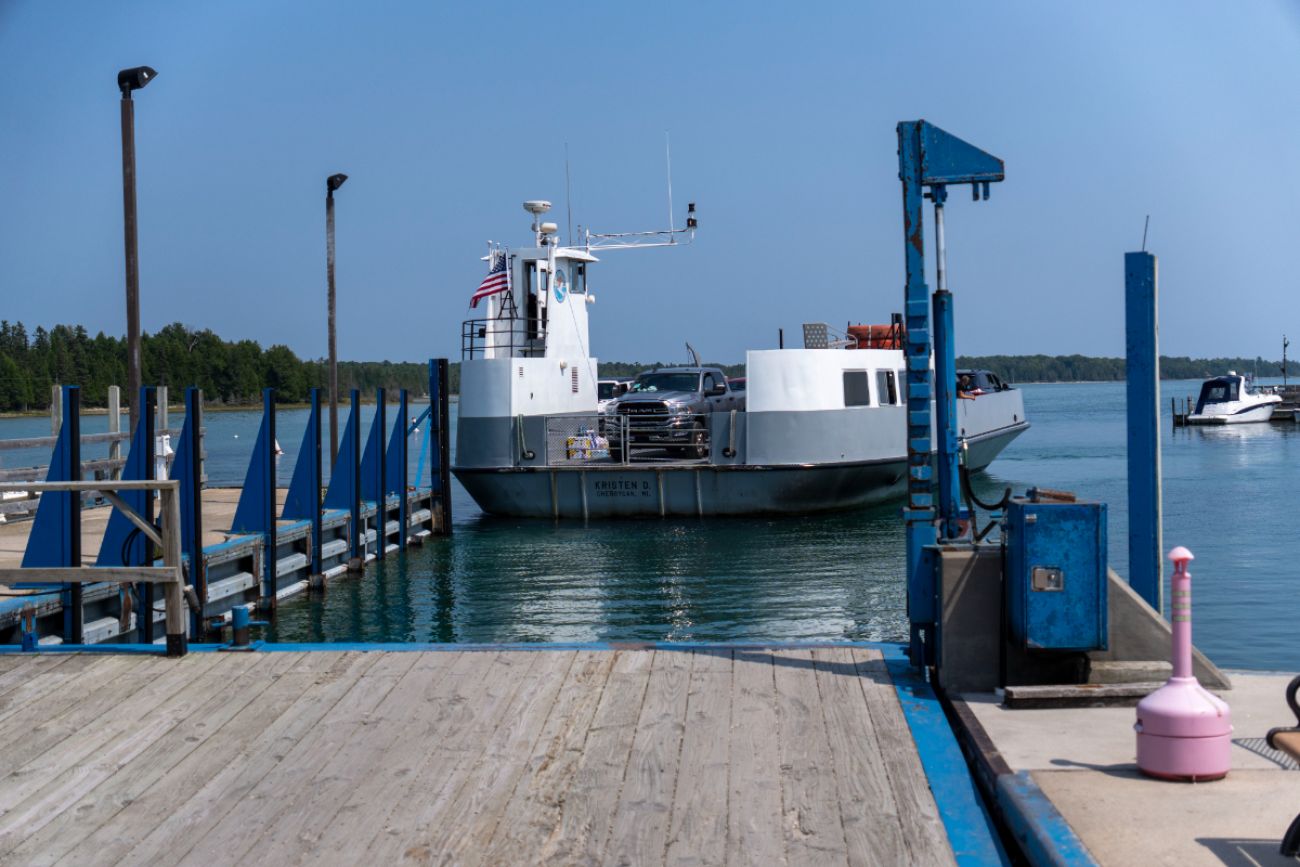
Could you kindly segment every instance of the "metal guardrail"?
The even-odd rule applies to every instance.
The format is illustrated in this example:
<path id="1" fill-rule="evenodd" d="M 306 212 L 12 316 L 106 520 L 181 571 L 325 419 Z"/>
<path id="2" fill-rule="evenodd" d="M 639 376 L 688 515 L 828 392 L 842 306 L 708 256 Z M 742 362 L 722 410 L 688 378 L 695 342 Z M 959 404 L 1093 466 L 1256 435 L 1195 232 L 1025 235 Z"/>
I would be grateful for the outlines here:
<path id="1" fill-rule="evenodd" d="M 708 462 L 712 449 L 709 414 L 646 413 L 634 415 L 608 414 L 550 416 L 546 417 L 546 463 L 550 466 L 576 466 L 597 463 L 629 464 L 677 462 Z"/>
<path id="2" fill-rule="evenodd" d="M 71 493 L 98 492 L 118 509 L 150 540 L 162 549 L 163 566 L 113 567 L 74 566 L 62 567 L 0 568 L 0 583 L 9 585 L 26 582 L 58 582 L 76 584 L 103 582 L 162 584 L 164 592 L 166 648 L 167 656 L 183 656 L 187 651 L 187 622 L 182 563 L 180 496 L 180 482 L 172 480 L 103 480 L 90 481 L 39 482 L 26 484 L 0 483 L 0 491 L 67 492 Z M 156 527 L 127 504 L 117 493 L 138 490 L 159 491 L 160 524 Z M 80 592 L 74 595 L 74 632 L 80 635 Z M 74 533 L 79 533 L 79 520 L 73 520 Z"/>
<path id="3" fill-rule="evenodd" d="M 546 319 L 514 317 L 507 316 L 502 318 L 465 320 L 462 324 L 462 360 L 485 357 L 488 350 L 503 352 L 510 357 L 542 357 L 545 351 Z"/>

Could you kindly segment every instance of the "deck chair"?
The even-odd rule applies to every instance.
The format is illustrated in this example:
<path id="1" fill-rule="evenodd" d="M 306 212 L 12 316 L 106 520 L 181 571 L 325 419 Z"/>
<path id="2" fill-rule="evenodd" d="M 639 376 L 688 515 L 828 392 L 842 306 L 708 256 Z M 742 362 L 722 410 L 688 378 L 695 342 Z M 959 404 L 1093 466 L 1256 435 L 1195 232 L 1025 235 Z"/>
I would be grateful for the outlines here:
<path id="1" fill-rule="evenodd" d="M 1267 742 L 1269 747 L 1284 753 L 1300 762 L 1300 706 L 1297 702 L 1297 693 L 1300 689 L 1300 676 L 1296 676 L 1289 684 L 1286 690 L 1286 700 L 1292 712 L 1296 717 L 1296 726 L 1274 728 L 1267 733 Z M 1300 854 L 1300 815 L 1296 816 L 1282 839 L 1281 854 L 1287 857 L 1295 857 Z"/>

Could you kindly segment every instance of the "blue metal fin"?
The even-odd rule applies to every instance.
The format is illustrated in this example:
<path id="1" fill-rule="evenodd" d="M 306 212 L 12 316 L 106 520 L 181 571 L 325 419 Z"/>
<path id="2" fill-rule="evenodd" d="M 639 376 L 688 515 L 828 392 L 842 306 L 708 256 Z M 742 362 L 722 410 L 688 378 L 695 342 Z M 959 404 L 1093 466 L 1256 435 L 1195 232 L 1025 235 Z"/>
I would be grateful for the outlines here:
<path id="1" fill-rule="evenodd" d="M 149 566 L 148 540 L 118 508 L 113 507 L 96 561 L 96 566 Z M 122 480 L 148 480 L 153 478 L 155 457 L 151 431 L 146 416 L 142 413 L 133 432 L 127 459 L 122 471 Z M 139 515 L 149 517 L 147 509 L 152 492 L 141 490 L 119 492 L 118 496 Z M 148 406 L 142 389 L 140 406 Z M 126 540 L 134 531 L 135 537 L 127 547 Z"/>
<path id="2" fill-rule="evenodd" d="M 350 446 L 355 435 L 354 427 L 359 423 L 357 417 L 358 413 L 354 411 L 348 417 L 340 439 L 340 447 L 335 465 L 331 469 L 330 481 L 324 500 L 324 508 L 346 510 L 350 509 L 354 498 L 353 483 L 356 474 L 353 456 L 355 451 Z"/>
<path id="3" fill-rule="evenodd" d="M 195 497 L 187 489 L 200 475 L 194 464 L 199 460 L 194 444 L 200 438 L 192 428 L 199 413 L 194 410 L 199 399 L 196 389 L 192 387 L 186 389 L 185 399 L 187 411 L 177 447 L 174 454 L 169 477 L 181 483 L 180 508 L 181 512 L 182 550 L 191 555 L 199 549 L 196 545 Z"/>
<path id="4" fill-rule="evenodd" d="M 394 423 L 385 454 L 385 492 L 391 494 L 401 494 L 405 486 L 405 470 L 407 458 L 406 440 L 406 406 L 399 406 L 398 416 Z"/>
<path id="5" fill-rule="evenodd" d="M 939 128 L 921 119 L 920 123 L 921 153 L 921 182 L 925 185 L 1000 182 L 1006 177 L 1003 161 Z"/>
<path id="6" fill-rule="evenodd" d="M 274 478 L 268 478 L 267 465 L 274 465 L 273 445 L 270 439 L 268 414 L 264 412 L 263 417 L 231 528 L 234 533 L 264 533 L 275 517 L 268 508 L 266 493 L 268 485 L 274 485 Z"/>
<path id="7" fill-rule="evenodd" d="M 72 524 L 71 515 L 72 497 L 81 495 L 63 491 L 42 493 L 22 562 L 22 567 L 65 567 L 79 565 L 72 563 Z M 51 458 L 45 481 L 52 482 L 79 480 L 80 468 L 72 466 L 75 453 L 79 451 L 71 442 L 72 429 L 76 426 L 70 423 L 68 412 L 68 388 L 64 388 L 62 397 L 64 409 L 63 421 Z M 18 586 L 46 587 L 63 585 L 28 582 Z"/>
<path id="8" fill-rule="evenodd" d="M 384 414 L 378 407 L 365 446 L 361 463 L 361 500 L 379 503 L 384 493 L 379 491 L 382 469 L 381 465 L 384 433 L 382 422 Z"/>
<path id="9" fill-rule="evenodd" d="M 281 514 L 282 518 L 288 520 L 311 520 L 320 510 L 319 445 L 320 441 L 318 404 L 309 412 L 308 419 L 291 482 Z"/>

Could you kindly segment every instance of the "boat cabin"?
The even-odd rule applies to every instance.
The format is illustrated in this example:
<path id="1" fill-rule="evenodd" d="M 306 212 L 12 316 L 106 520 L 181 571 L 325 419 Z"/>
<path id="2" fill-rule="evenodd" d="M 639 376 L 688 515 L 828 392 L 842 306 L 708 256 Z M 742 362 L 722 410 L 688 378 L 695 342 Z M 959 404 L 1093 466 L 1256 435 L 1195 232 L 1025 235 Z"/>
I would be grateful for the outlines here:
<path id="1" fill-rule="evenodd" d="M 1231 372 L 1229 375 L 1212 378 L 1203 383 L 1195 410 L 1195 414 L 1204 414 L 1207 406 L 1238 402 L 1247 390 L 1244 377 Z"/>

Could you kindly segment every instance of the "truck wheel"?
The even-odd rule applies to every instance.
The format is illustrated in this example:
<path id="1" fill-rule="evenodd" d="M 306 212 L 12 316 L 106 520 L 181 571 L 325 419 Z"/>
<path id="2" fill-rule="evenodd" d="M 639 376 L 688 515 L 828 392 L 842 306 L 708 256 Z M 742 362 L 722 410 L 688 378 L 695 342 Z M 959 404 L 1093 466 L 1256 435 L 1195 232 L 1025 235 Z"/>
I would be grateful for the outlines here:
<path id="1" fill-rule="evenodd" d="M 685 450 L 687 457 L 692 457 L 698 459 L 706 459 L 709 455 L 709 446 L 707 430 L 701 421 L 696 420 L 692 428 L 690 438 L 690 444 Z"/>
<path id="2" fill-rule="evenodd" d="M 621 445 L 610 444 L 609 449 L 609 456 L 614 463 L 623 463 L 623 451 Z"/>

